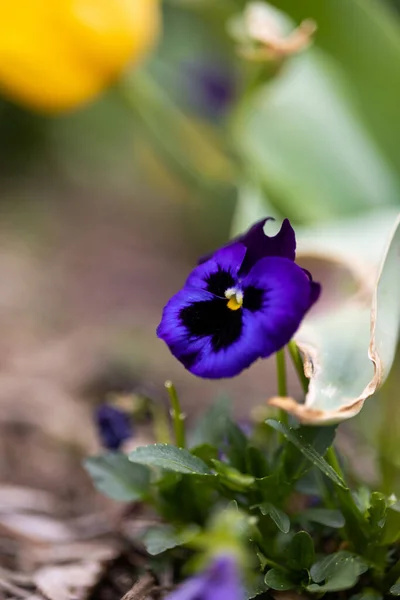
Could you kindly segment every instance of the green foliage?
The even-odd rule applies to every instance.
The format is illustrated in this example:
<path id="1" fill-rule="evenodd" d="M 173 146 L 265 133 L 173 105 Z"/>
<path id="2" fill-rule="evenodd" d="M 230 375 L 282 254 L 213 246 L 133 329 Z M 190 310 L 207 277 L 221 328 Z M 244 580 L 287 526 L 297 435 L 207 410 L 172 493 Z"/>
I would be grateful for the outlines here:
<path id="1" fill-rule="evenodd" d="M 380 538 L 382 534 L 383 528 L 385 524 L 387 512 L 387 504 L 384 495 L 378 492 L 371 493 L 370 506 L 368 510 L 367 519 L 369 524 L 371 537 Z"/>
<path id="2" fill-rule="evenodd" d="M 399 186 L 389 164 L 384 161 L 377 146 L 365 130 L 362 122 L 354 108 L 346 81 L 336 63 L 319 51 L 312 49 L 288 65 L 279 77 L 256 88 L 241 105 L 233 123 L 235 142 L 245 163 L 266 189 L 268 198 L 279 198 L 278 209 L 284 214 L 297 221 L 317 222 L 326 221 L 334 217 L 372 208 L 382 203 L 395 204 L 398 196 Z"/>
<path id="3" fill-rule="evenodd" d="M 287 427 L 282 423 L 271 419 L 266 422 L 269 425 L 281 434 L 301 452 L 308 461 L 309 461 L 337 485 L 345 489 L 346 487 L 342 479 L 326 461 L 316 449 L 304 439 L 303 440 L 301 429 L 295 430 L 292 428 Z M 330 432 L 328 428 L 325 434 L 329 439 Z"/>
<path id="4" fill-rule="evenodd" d="M 255 478 L 253 476 L 242 473 L 233 467 L 229 466 L 222 462 L 218 460 L 213 460 L 213 465 L 221 483 L 230 489 L 237 491 L 246 491 L 248 488 L 253 486 L 255 482 Z"/>
<path id="5" fill-rule="evenodd" d="M 291 579 L 287 572 L 282 569 L 272 568 L 267 573 L 265 577 L 265 582 L 267 586 L 274 590 L 280 591 L 284 591 L 293 589 L 296 587 L 296 583 Z"/>
<path id="6" fill-rule="evenodd" d="M 159 526 L 150 527 L 145 533 L 142 539 L 142 541 L 148 553 L 153 556 L 160 554 L 188 542 L 193 539 L 197 532 L 196 528 L 180 532 L 175 528 L 169 525 L 161 525 Z"/>
<path id="7" fill-rule="evenodd" d="M 400 594 L 400 578 L 390 589 L 390 594 L 394 596 L 399 596 Z"/>
<path id="8" fill-rule="evenodd" d="M 211 471 L 203 461 L 186 450 L 169 444 L 155 444 L 136 448 L 129 456 L 129 460 L 136 463 L 175 472 L 196 475 L 211 475 Z"/>
<path id="9" fill-rule="evenodd" d="M 347 552 L 343 551 L 328 556 L 312 565 L 310 573 L 313 581 L 316 582 L 307 587 L 308 591 L 317 593 L 324 592 L 331 592 L 344 590 L 352 588 L 357 582 L 360 576 L 368 570 L 368 564 L 359 557 Z"/>
<path id="10" fill-rule="evenodd" d="M 383 598 L 382 594 L 371 588 L 365 588 L 359 593 L 355 594 L 350 597 L 350 600 L 383 600 Z"/>
<path id="11" fill-rule="evenodd" d="M 204 444 L 219 447 L 224 441 L 227 424 L 231 416 L 231 411 L 229 398 L 225 397 L 220 397 L 207 410 L 198 421 L 197 425 L 189 435 L 189 441 L 191 447 L 199 446 Z"/>
<path id="12" fill-rule="evenodd" d="M 342 528 L 345 524 L 345 520 L 342 513 L 338 510 L 331 509 L 317 508 L 311 508 L 307 509 L 301 513 L 301 518 L 307 521 L 317 523 L 324 526 L 336 529 L 337 528 Z"/>
<path id="13" fill-rule="evenodd" d="M 387 545 L 395 543 L 400 537 L 400 503 L 396 503 L 391 505 L 389 504 L 386 515 L 386 519 L 382 534 L 381 542 L 383 545 Z"/>
<path id="14" fill-rule="evenodd" d="M 272 520 L 280 531 L 285 534 L 290 531 L 290 520 L 288 516 L 281 510 L 276 507 L 270 502 L 265 502 L 256 506 L 264 516 L 268 515 Z"/>
<path id="15" fill-rule="evenodd" d="M 99 491 L 115 500 L 123 502 L 132 502 L 145 499 L 149 495 L 150 481 L 150 473 L 148 469 L 140 465 L 132 464 L 125 455 L 118 453 L 109 453 L 103 455 L 86 458 L 84 462 L 85 467 L 92 479 L 94 484 Z"/>
<path id="16" fill-rule="evenodd" d="M 400 513 L 396 500 L 363 488 L 356 500 L 352 495 L 331 449 L 336 427 L 315 428 L 304 426 L 293 428 L 273 419 L 267 421 L 272 435 L 262 438 L 257 426 L 247 435 L 232 420 L 226 406 L 219 404 L 208 412 L 195 437 L 200 443 L 189 450 L 166 444 L 156 444 L 136 448 L 128 458 L 120 453 L 87 459 L 86 467 L 100 490 L 119 500 L 149 502 L 162 521 L 145 531 L 142 541 L 148 553 L 158 560 L 179 560 L 190 550 L 200 551 L 210 556 L 227 549 L 241 557 L 244 565 L 254 565 L 258 560 L 260 577 L 253 579 L 247 590 L 247 599 L 261 596 L 269 588 L 279 591 L 292 590 L 318 595 L 358 589 L 352 600 L 379 600 L 381 592 L 397 595 L 400 588 L 396 581 L 400 567 L 393 562 L 392 545 L 400 536 Z M 212 413 L 219 422 L 212 432 L 204 425 Z M 326 539 L 335 550 L 344 543 L 346 548 L 332 553 L 326 550 Z M 295 499 L 300 496 L 305 509 L 297 510 Z"/>
<path id="17" fill-rule="evenodd" d="M 287 565 L 294 570 L 299 571 L 304 569 L 309 570 L 314 562 L 315 554 L 313 541 L 309 534 L 305 531 L 301 531 L 294 535 L 288 547 L 287 554 Z"/>

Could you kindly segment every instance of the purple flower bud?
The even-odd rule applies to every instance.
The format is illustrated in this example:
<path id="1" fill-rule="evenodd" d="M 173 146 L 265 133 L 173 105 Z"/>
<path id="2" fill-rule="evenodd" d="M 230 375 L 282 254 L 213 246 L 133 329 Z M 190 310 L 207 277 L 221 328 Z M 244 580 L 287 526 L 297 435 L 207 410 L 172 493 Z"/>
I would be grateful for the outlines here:
<path id="1" fill-rule="evenodd" d="M 217 557 L 210 566 L 203 572 L 187 580 L 176 590 L 167 596 L 166 600 L 244 600 L 244 592 L 241 584 L 240 577 L 235 559 L 229 555 L 225 555 Z"/>
<path id="2" fill-rule="evenodd" d="M 118 450 L 124 441 L 132 437 L 133 430 L 130 417 L 126 412 L 107 404 L 102 404 L 96 409 L 95 418 L 99 435 L 102 445 L 106 448 L 112 450 Z"/>
<path id="3" fill-rule="evenodd" d="M 210 117 L 218 118 L 225 113 L 234 99 L 236 83 L 231 69 L 225 65 L 217 64 L 200 64 L 188 64 L 185 69 L 188 76 L 190 87 L 189 92 L 189 96 L 193 104 L 200 110 Z"/>

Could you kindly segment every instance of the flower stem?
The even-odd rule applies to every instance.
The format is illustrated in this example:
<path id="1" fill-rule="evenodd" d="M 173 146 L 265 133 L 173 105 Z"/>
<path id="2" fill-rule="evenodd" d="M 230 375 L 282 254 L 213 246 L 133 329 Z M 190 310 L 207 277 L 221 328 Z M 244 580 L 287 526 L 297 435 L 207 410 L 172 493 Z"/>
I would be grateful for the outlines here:
<path id="1" fill-rule="evenodd" d="M 296 343 L 293 339 L 288 343 L 288 348 L 292 361 L 297 373 L 300 383 L 305 394 L 307 393 L 308 389 L 309 381 L 306 377 L 304 373 L 304 368 L 302 359 L 298 348 Z"/>
<path id="2" fill-rule="evenodd" d="M 344 475 L 337 456 L 335 450 L 333 446 L 331 446 L 328 450 L 326 456 L 326 460 L 344 482 Z"/>
<path id="3" fill-rule="evenodd" d="M 163 88 L 149 73 L 142 69 L 137 69 L 133 75 L 129 74 L 118 82 L 117 90 L 124 103 L 135 116 L 137 121 L 160 156 L 173 173 L 179 176 L 186 185 L 195 190 L 205 197 L 218 196 L 228 187 L 230 191 L 234 175 L 233 169 L 231 179 L 226 181 L 204 173 L 204 169 L 199 168 L 199 161 L 192 160 L 192 154 L 185 151 L 183 140 L 188 144 L 195 147 L 194 156 L 204 156 L 213 149 L 205 137 L 200 134 L 198 130 L 173 101 Z M 223 146 L 222 137 L 218 139 L 224 161 L 228 161 L 228 149 Z"/>
<path id="4" fill-rule="evenodd" d="M 278 396 L 285 397 L 288 395 L 287 386 L 287 382 L 286 363 L 284 347 L 276 353 L 277 382 L 278 392 Z M 288 416 L 285 410 L 280 410 L 279 415 L 279 420 L 283 422 L 284 424 L 288 424 Z"/>
<path id="5" fill-rule="evenodd" d="M 152 415 L 153 421 L 153 427 L 154 431 L 155 439 L 157 443 L 171 443 L 171 433 L 169 427 L 168 416 L 163 406 L 158 405 L 155 403 L 149 403 L 149 409 Z"/>
<path id="6" fill-rule="evenodd" d="M 166 381 L 165 386 L 168 392 L 170 400 L 171 406 L 171 415 L 173 420 L 175 436 L 176 445 L 181 448 L 185 448 L 186 444 L 185 437 L 185 424 L 184 426 L 185 416 L 183 412 L 182 412 L 178 396 L 175 387 L 171 381 Z"/>

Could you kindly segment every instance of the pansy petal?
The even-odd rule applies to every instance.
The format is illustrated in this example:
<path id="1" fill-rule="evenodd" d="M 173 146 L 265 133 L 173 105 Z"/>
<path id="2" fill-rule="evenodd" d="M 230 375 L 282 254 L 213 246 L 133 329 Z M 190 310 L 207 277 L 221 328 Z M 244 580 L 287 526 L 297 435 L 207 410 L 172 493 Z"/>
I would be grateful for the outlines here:
<path id="1" fill-rule="evenodd" d="M 247 251 L 245 259 L 242 266 L 242 273 L 246 274 L 260 259 L 272 256 L 281 257 L 294 261 L 295 259 L 296 244 L 295 233 L 288 219 L 283 221 L 280 231 L 274 236 L 270 237 L 264 233 L 264 229 L 265 223 L 272 218 L 266 218 L 256 223 L 244 234 L 238 237 L 236 241 L 241 243 L 246 247 Z"/>
<path id="2" fill-rule="evenodd" d="M 296 244 L 295 233 L 288 219 L 283 221 L 280 231 L 274 236 L 270 237 L 264 233 L 264 227 L 266 222 L 274 219 L 271 217 L 260 220 L 256 223 L 245 233 L 237 237 L 229 244 L 224 249 L 228 248 L 239 243 L 245 246 L 247 252 L 241 268 L 241 274 L 246 275 L 258 260 L 270 256 L 274 256 L 286 258 L 292 261 L 295 261 Z M 200 265 L 214 257 L 216 253 L 210 253 L 200 258 L 199 263 Z"/>
<path id="3" fill-rule="evenodd" d="M 311 280 L 310 283 L 311 290 L 310 295 L 310 307 L 318 300 L 321 294 L 322 289 L 321 284 L 318 283 Z"/>
<path id="4" fill-rule="evenodd" d="M 221 556 L 211 565 L 208 571 L 208 580 L 207 584 L 208 590 L 208 594 L 204 594 L 205 600 L 242 600 L 244 594 L 240 579 L 236 562 L 233 557 L 227 556 Z"/>
<path id="5" fill-rule="evenodd" d="M 307 275 L 309 279 L 311 288 L 310 301 L 310 308 L 319 298 L 321 293 L 321 289 L 322 289 L 320 284 L 316 282 L 314 282 L 311 274 L 309 271 L 303 268 L 303 270 Z"/>
<path id="6" fill-rule="evenodd" d="M 243 310 L 235 311 L 237 316 L 241 321 L 241 329 L 240 334 L 235 341 L 230 344 L 216 350 L 213 345 L 211 338 L 205 338 L 203 342 L 203 346 L 190 366 L 190 371 L 194 374 L 202 378 L 215 379 L 232 377 L 237 375 L 242 371 L 247 368 L 261 356 L 265 349 L 265 334 L 256 318 L 253 318 L 249 311 Z"/>
<path id="7" fill-rule="evenodd" d="M 191 336 L 187 328 L 183 323 L 180 315 L 183 309 L 190 307 L 199 302 L 206 303 L 214 300 L 214 296 L 208 292 L 204 290 L 193 288 L 183 288 L 169 300 L 163 311 L 162 319 L 157 329 L 157 336 L 165 341 L 173 355 L 185 365 L 188 369 L 204 345 L 204 339 L 199 337 Z"/>
<path id="8" fill-rule="evenodd" d="M 236 285 L 238 274 L 246 254 L 246 247 L 240 243 L 236 243 L 219 250 L 213 254 L 211 258 L 194 269 L 189 276 L 185 285 L 187 287 L 193 287 L 207 290 L 218 296 L 223 297 L 225 290 Z"/>
<path id="9" fill-rule="evenodd" d="M 259 356 L 264 358 L 279 350 L 288 343 L 298 328 L 305 315 L 319 294 L 318 287 L 313 287 L 307 274 L 297 265 L 286 258 L 270 257 L 261 260 L 255 265 L 243 282 L 244 294 L 244 311 L 248 320 L 254 320 L 263 331 L 264 337 L 263 348 Z"/>
<path id="10" fill-rule="evenodd" d="M 206 571 L 187 580 L 176 590 L 167 596 L 166 600 L 242 600 L 244 594 L 235 560 L 229 556 L 222 556 L 215 559 Z"/>
<path id="11" fill-rule="evenodd" d="M 205 585 L 204 576 L 200 575 L 188 579 L 174 591 L 167 596 L 166 600 L 196 600 L 206 598 L 204 599 L 208 600 L 207 597 L 203 595 Z"/>
<path id="12" fill-rule="evenodd" d="M 263 333 L 255 319 L 246 323 L 243 318 L 244 310 L 233 311 L 227 308 L 226 301 L 217 299 L 207 291 L 194 288 L 185 288 L 171 298 L 164 310 L 161 322 L 157 330 L 157 335 L 165 341 L 173 354 L 192 373 L 204 378 L 217 378 L 230 377 L 236 375 L 249 366 L 260 356 L 263 349 Z"/>

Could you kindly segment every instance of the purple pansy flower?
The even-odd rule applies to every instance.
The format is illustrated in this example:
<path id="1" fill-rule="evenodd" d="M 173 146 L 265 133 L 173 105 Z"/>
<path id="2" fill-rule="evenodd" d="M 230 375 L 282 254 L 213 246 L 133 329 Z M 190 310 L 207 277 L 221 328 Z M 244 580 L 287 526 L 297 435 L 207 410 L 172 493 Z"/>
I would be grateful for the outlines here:
<path id="1" fill-rule="evenodd" d="M 211 379 L 235 376 L 259 358 L 266 358 L 286 345 L 295 333 L 306 313 L 320 295 L 320 285 L 312 281 L 311 275 L 294 263 L 296 244 L 294 230 L 286 218 L 278 234 L 272 238 L 264 234 L 265 219 L 256 224 L 247 232 L 216 252 L 204 258 L 189 276 L 182 290 L 173 296 L 164 309 L 162 319 L 156 334 L 165 341 L 173 354 L 189 371 L 198 376 Z"/>
<path id="2" fill-rule="evenodd" d="M 125 412 L 108 404 L 102 404 L 96 409 L 95 418 L 99 435 L 102 445 L 106 448 L 112 450 L 118 450 L 124 442 L 133 435 L 131 420 L 128 414 Z"/>
<path id="3" fill-rule="evenodd" d="M 166 600 L 244 600 L 244 594 L 236 564 L 234 558 L 228 555 L 216 558 L 206 571 L 185 581 L 178 589 L 167 596 Z"/>

